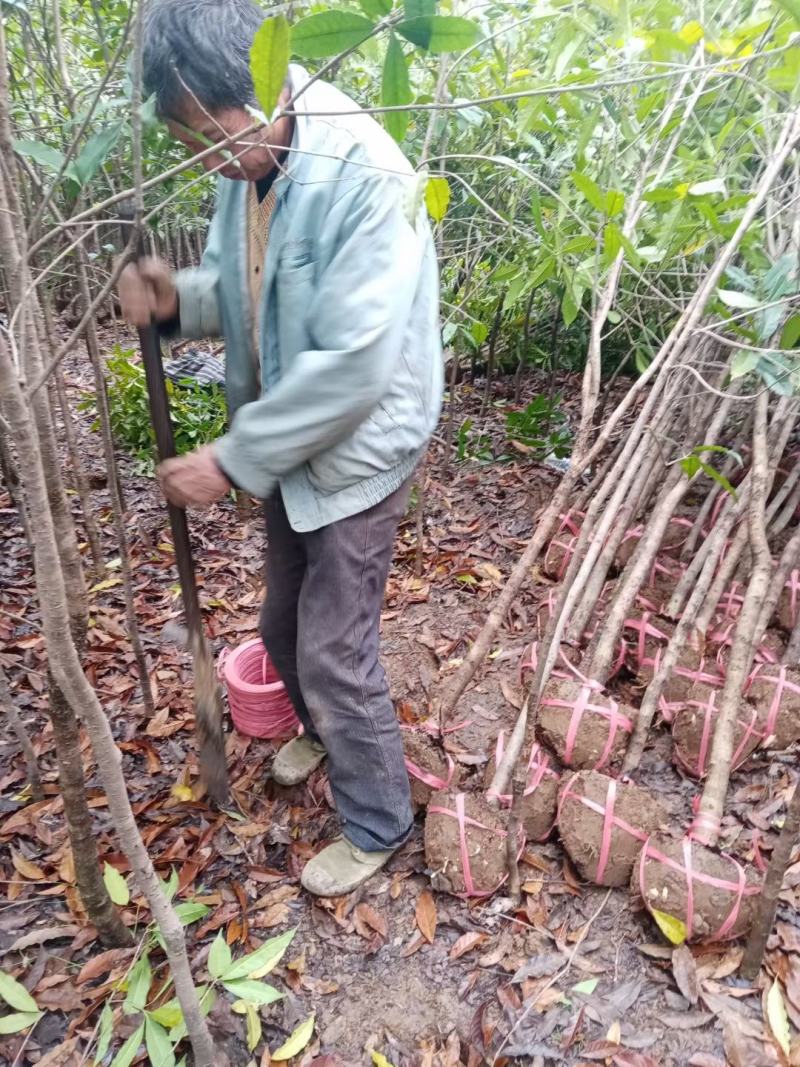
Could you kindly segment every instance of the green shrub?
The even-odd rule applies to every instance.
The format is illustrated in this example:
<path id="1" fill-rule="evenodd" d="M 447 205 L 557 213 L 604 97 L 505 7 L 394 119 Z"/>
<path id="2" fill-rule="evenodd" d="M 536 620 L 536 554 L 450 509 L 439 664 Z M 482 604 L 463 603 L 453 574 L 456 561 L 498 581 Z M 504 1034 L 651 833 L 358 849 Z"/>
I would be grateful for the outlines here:
<path id="1" fill-rule="evenodd" d="M 568 456 L 571 449 L 571 435 L 564 412 L 560 409 L 561 396 L 556 396 L 551 399 L 544 395 L 538 395 L 522 410 L 509 412 L 506 417 L 506 429 L 509 438 L 519 442 L 543 457 L 550 455 L 560 458 Z"/>
<path id="2" fill-rule="evenodd" d="M 151 470 L 156 459 L 155 437 L 152 429 L 144 368 L 131 350 L 115 346 L 114 353 L 106 362 L 110 416 L 115 442 L 140 462 L 144 469 Z M 182 454 L 221 436 L 225 432 L 227 415 L 223 391 L 216 385 L 202 385 L 189 379 L 178 383 L 166 382 L 177 453 Z M 96 406 L 94 393 L 85 393 L 80 405 L 82 410 L 94 410 Z M 91 429 L 99 430 L 99 420 L 95 419 Z"/>

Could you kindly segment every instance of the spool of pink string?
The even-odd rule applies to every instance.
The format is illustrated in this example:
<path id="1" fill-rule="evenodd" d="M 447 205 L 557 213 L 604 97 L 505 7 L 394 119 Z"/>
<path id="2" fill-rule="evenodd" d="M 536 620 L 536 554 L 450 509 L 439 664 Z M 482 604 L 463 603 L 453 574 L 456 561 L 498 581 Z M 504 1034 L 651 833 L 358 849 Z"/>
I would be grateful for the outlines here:
<path id="1" fill-rule="evenodd" d="M 247 736 L 264 739 L 285 737 L 298 731 L 300 724 L 285 688 L 259 637 L 246 642 L 232 651 L 225 650 L 220 657 L 219 673 L 226 686 L 232 719 L 237 731 Z"/>

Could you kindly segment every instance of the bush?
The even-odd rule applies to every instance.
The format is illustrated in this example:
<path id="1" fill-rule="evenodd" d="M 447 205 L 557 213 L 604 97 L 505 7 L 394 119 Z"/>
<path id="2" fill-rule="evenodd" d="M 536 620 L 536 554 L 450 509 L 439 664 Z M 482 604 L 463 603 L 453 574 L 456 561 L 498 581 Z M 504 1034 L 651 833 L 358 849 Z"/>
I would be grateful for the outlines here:
<path id="1" fill-rule="evenodd" d="M 157 457 L 150 413 L 144 368 L 140 361 L 134 361 L 134 351 L 115 346 L 114 353 L 107 361 L 108 398 L 112 430 L 116 443 L 142 463 L 145 469 L 151 470 Z M 204 385 L 187 379 L 179 383 L 166 382 L 177 453 L 182 454 L 221 436 L 225 432 L 227 416 L 224 392 L 217 385 Z M 93 410 L 96 406 L 94 394 L 86 392 L 80 406 L 82 410 Z M 95 419 L 91 429 L 99 430 L 99 420 Z"/>
<path id="2" fill-rule="evenodd" d="M 510 439 L 520 442 L 536 454 L 544 457 L 550 455 L 560 459 L 568 456 L 571 450 L 571 434 L 568 427 L 566 416 L 559 406 L 562 397 L 556 395 L 552 400 L 546 396 L 540 395 L 534 398 L 523 410 L 509 412 L 506 418 L 506 430 Z"/>

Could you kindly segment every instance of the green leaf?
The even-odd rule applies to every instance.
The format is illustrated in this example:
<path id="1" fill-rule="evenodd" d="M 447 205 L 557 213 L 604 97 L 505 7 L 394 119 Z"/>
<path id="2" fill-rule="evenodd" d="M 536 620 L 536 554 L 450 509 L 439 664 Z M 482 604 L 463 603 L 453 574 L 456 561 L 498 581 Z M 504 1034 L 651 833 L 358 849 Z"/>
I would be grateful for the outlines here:
<path id="1" fill-rule="evenodd" d="M 776 0 L 777 5 L 792 16 L 795 21 L 800 25 L 800 0 Z"/>
<path id="2" fill-rule="evenodd" d="M 210 910 L 208 906 L 198 902 L 186 901 L 176 905 L 174 909 L 176 914 L 183 925 L 188 925 L 203 918 L 208 914 Z"/>
<path id="3" fill-rule="evenodd" d="M 370 1054 L 374 1067 L 395 1067 L 382 1053 L 375 1051 L 371 1051 Z"/>
<path id="4" fill-rule="evenodd" d="M 18 1033 L 27 1029 L 34 1024 L 42 1017 L 43 1013 L 37 1010 L 36 1012 L 24 1012 L 14 1013 L 0 1017 L 0 1034 L 8 1035 Z"/>
<path id="5" fill-rule="evenodd" d="M 700 465 L 704 473 L 713 480 L 717 482 L 734 500 L 738 499 L 736 491 L 728 479 L 723 474 L 710 464 L 700 460 Z"/>
<path id="6" fill-rule="evenodd" d="M 761 302 L 758 298 L 750 294 L 733 290 L 718 289 L 717 294 L 720 300 L 727 306 L 733 309 L 741 309 L 748 310 L 760 306 Z"/>
<path id="7" fill-rule="evenodd" d="M 307 1019 L 296 1028 L 284 1044 L 271 1053 L 272 1060 L 288 1060 L 303 1050 L 310 1040 L 314 1031 L 315 1019 L 313 1012 Z"/>
<path id="8" fill-rule="evenodd" d="M 692 454 L 681 459 L 679 464 L 689 480 L 692 478 L 699 472 L 702 464 L 698 456 Z"/>
<path id="9" fill-rule="evenodd" d="M 749 350 L 739 349 L 734 356 L 731 367 L 731 381 L 744 376 L 754 370 L 760 361 L 760 354 Z"/>
<path id="10" fill-rule="evenodd" d="M 64 156 L 61 151 L 44 143 L 27 139 L 13 139 L 12 144 L 14 151 L 46 168 L 57 172 L 63 164 Z"/>
<path id="11" fill-rule="evenodd" d="M 562 316 L 565 326 L 569 327 L 575 320 L 579 311 L 579 305 L 575 298 L 572 284 L 568 284 L 565 288 L 562 299 L 561 306 Z"/>
<path id="12" fill-rule="evenodd" d="M 400 22 L 396 27 L 398 33 L 415 45 L 432 53 L 441 53 L 461 51 L 474 45 L 480 37 L 480 29 L 474 21 L 456 16 L 435 16 L 419 17 Z"/>
<path id="13" fill-rule="evenodd" d="M 130 1067 L 133 1061 L 136 1057 L 144 1036 L 145 1028 L 144 1021 L 129 1037 L 121 1047 L 111 1064 L 110 1067 Z"/>
<path id="14" fill-rule="evenodd" d="M 39 1011 L 39 1007 L 32 996 L 23 985 L 10 975 L 0 970 L 0 997 L 12 1008 L 25 1013 L 35 1013 Z"/>
<path id="15" fill-rule="evenodd" d="M 246 1027 L 247 1047 L 251 1052 L 257 1047 L 262 1035 L 262 1028 L 261 1021 L 256 1006 L 251 1003 L 246 1003 Z"/>
<path id="16" fill-rule="evenodd" d="M 724 180 L 719 178 L 709 180 L 692 184 L 688 188 L 689 195 L 696 196 L 702 196 L 712 194 L 719 194 L 725 196 L 727 195 L 727 189 Z"/>
<path id="17" fill-rule="evenodd" d="M 254 37 L 250 52 L 250 66 L 255 92 L 259 105 L 266 116 L 270 117 L 276 106 L 287 76 L 290 54 L 290 32 L 289 23 L 282 14 L 264 21 Z"/>
<path id="18" fill-rule="evenodd" d="M 97 1047 L 94 1051 L 94 1062 L 101 1063 L 105 1058 L 109 1048 L 113 1033 L 113 1012 L 110 1003 L 106 1002 L 101 1013 L 99 1022 L 98 1039 Z"/>
<path id="19" fill-rule="evenodd" d="M 207 963 L 209 974 L 215 979 L 220 978 L 224 975 L 232 965 L 232 957 L 230 948 L 227 944 L 223 933 L 220 931 L 212 945 L 209 954 Z"/>
<path id="20" fill-rule="evenodd" d="M 145 1009 L 152 979 L 152 973 L 148 955 L 145 953 L 134 965 L 129 974 L 128 981 L 127 995 L 122 1007 L 124 1014 L 132 1014 L 143 1011 Z"/>
<path id="21" fill-rule="evenodd" d="M 800 337 L 800 314 L 795 314 L 788 319 L 783 328 L 780 339 L 779 346 L 784 349 L 790 349 L 795 347 Z"/>
<path id="22" fill-rule="evenodd" d="M 89 181 L 116 145 L 126 124 L 125 119 L 104 128 L 90 137 L 72 164 L 72 169 L 79 184 L 84 185 Z"/>
<path id="23" fill-rule="evenodd" d="M 651 909 L 651 914 L 662 932 L 669 942 L 675 945 L 683 944 L 686 940 L 688 931 L 686 925 L 682 920 L 667 913 L 655 909 Z"/>
<path id="24" fill-rule="evenodd" d="M 403 7 L 406 20 L 421 17 L 428 17 L 436 15 L 437 0 L 404 0 Z"/>
<path id="25" fill-rule="evenodd" d="M 148 1017 L 156 1022 L 166 1029 L 170 1030 L 177 1026 L 183 1019 L 183 1014 L 178 1000 L 175 998 L 148 1013 Z"/>
<path id="26" fill-rule="evenodd" d="M 322 58 L 338 54 L 352 49 L 370 36 L 374 28 L 373 22 L 363 16 L 353 12 L 339 11 L 324 11 L 305 17 L 293 25 L 291 31 L 291 43 L 292 51 L 306 58 Z"/>
<path id="27" fill-rule="evenodd" d="M 119 906 L 126 906 L 130 900 L 130 894 L 126 879 L 117 869 L 107 862 L 104 864 L 104 871 L 103 880 L 108 893 L 113 903 Z"/>
<path id="28" fill-rule="evenodd" d="M 571 175 L 572 180 L 577 189 L 592 206 L 601 213 L 605 213 L 606 209 L 606 198 L 597 184 L 584 173 L 575 171 Z"/>
<path id="29" fill-rule="evenodd" d="M 580 982 L 571 988 L 571 992 L 580 994 L 591 995 L 597 987 L 599 980 L 598 978 L 591 978 Z"/>
<path id="30" fill-rule="evenodd" d="M 244 978 L 260 978 L 272 971 L 284 954 L 296 932 L 296 928 L 292 928 L 283 934 L 268 940 L 253 952 L 241 958 L 231 965 L 229 960 L 228 965 L 216 977 L 221 977 L 227 982 Z"/>
<path id="31" fill-rule="evenodd" d="M 151 1067 L 175 1067 L 175 1059 L 173 1047 L 169 1037 L 165 1029 L 148 1014 L 145 1021 L 145 1044 Z"/>
<path id="32" fill-rule="evenodd" d="M 776 978 L 770 987 L 766 1000 L 767 1016 L 770 1028 L 778 1044 L 788 1059 L 791 1049 L 791 1035 L 787 1011 L 779 983 Z"/>
<path id="33" fill-rule="evenodd" d="M 367 16 L 375 21 L 389 14 L 392 9 L 392 4 L 391 0 L 359 0 L 359 4 Z"/>
<path id="34" fill-rule="evenodd" d="M 223 987 L 239 999 L 259 1005 L 268 1005 L 282 998 L 285 995 L 267 983 L 252 979 L 245 979 L 230 981 L 223 979 Z"/>
<path id="35" fill-rule="evenodd" d="M 440 177 L 429 177 L 425 189 L 425 200 L 428 211 L 432 219 L 436 222 L 441 222 L 445 215 L 450 201 L 450 186 L 446 178 Z"/>
<path id="36" fill-rule="evenodd" d="M 486 339 L 488 335 L 488 327 L 484 323 L 477 321 L 478 322 L 473 322 L 470 328 L 470 335 L 478 346 L 482 344 Z"/>
<path id="37" fill-rule="evenodd" d="M 402 47 L 396 36 L 392 33 L 387 49 L 383 68 L 381 92 L 381 104 L 386 107 L 410 104 L 413 98 L 409 77 L 408 68 Z M 399 143 L 403 140 L 407 131 L 410 119 L 410 112 L 386 112 L 383 117 L 386 128 L 392 137 Z"/>

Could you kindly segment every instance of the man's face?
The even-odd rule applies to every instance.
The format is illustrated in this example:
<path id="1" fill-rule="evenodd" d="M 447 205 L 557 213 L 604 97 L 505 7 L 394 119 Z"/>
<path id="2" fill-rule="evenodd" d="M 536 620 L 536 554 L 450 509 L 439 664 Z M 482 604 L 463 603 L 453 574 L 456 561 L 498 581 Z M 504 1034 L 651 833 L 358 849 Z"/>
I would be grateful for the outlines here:
<path id="1" fill-rule="evenodd" d="M 253 120 L 243 108 L 226 108 L 212 112 L 202 107 L 195 99 L 185 100 L 177 117 L 166 122 L 171 135 L 183 143 L 193 155 L 229 137 L 237 138 L 223 149 L 208 155 L 202 160 L 204 168 L 235 180 L 255 181 L 267 176 L 275 166 L 274 156 L 265 143 L 271 141 L 269 128 L 263 128 L 238 137 L 245 130 L 253 124 Z"/>

